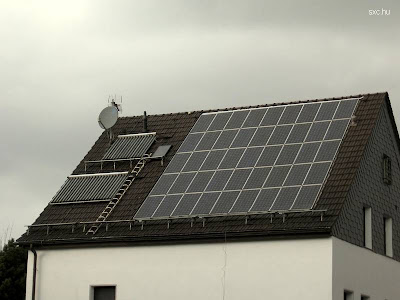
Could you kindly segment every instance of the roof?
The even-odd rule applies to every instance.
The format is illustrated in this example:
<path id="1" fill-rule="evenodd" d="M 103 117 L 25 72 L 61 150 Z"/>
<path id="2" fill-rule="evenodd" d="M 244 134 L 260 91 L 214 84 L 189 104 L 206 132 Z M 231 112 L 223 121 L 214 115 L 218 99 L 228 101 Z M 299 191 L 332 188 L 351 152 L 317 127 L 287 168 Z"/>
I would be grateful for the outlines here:
<path id="1" fill-rule="evenodd" d="M 386 101 L 390 105 L 388 93 L 376 93 L 334 98 L 320 99 L 235 108 L 147 116 L 149 132 L 156 132 L 156 140 L 148 152 L 153 153 L 159 146 L 168 144 L 172 146 L 161 165 L 161 160 L 149 160 L 123 196 L 103 225 L 94 235 L 86 235 L 90 223 L 95 221 L 107 205 L 103 202 L 95 202 L 55 205 L 48 205 L 32 225 L 39 225 L 61 223 L 66 225 L 33 227 L 17 241 L 21 244 L 34 244 L 49 245 L 54 244 L 126 241 L 130 242 L 168 240 L 185 240 L 217 238 L 227 236 L 247 237 L 252 236 L 269 236 L 295 234 L 329 234 L 343 207 L 348 192 L 353 182 L 366 146 L 383 104 Z M 350 126 L 344 138 L 314 211 L 291 214 L 275 214 L 247 216 L 234 216 L 194 219 L 160 220 L 140 223 L 130 221 L 146 198 L 199 117 L 202 113 L 219 111 L 302 103 L 319 102 L 352 98 L 362 97 L 356 110 L 355 126 Z M 130 168 L 130 161 L 119 161 L 115 166 L 111 163 L 102 165 L 89 162 L 101 160 L 109 148 L 109 139 L 105 131 L 99 138 L 73 172 L 73 175 L 104 172 L 123 172 Z M 142 133 L 143 124 L 142 116 L 119 118 L 113 129 L 115 135 Z M 393 128 L 397 131 L 391 111 Z M 400 144 L 397 133 L 397 143 Z"/>

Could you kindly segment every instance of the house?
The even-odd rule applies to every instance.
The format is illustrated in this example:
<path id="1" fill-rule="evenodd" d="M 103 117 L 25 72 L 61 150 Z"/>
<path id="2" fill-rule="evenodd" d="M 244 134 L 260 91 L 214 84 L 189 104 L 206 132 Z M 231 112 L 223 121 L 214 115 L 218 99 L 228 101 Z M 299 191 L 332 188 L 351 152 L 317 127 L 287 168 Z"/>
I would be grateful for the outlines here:
<path id="1" fill-rule="evenodd" d="M 89 300 L 168 299 L 241 299 L 332 299 L 337 300 L 400 299 L 400 175 L 399 154 L 400 142 L 388 94 L 379 93 L 345 97 L 216 110 L 120 118 L 112 128 L 114 139 L 105 130 L 38 218 L 18 241 L 21 246 L 29 247 L 26 299 L 54 300 L 75 299 Z"/>

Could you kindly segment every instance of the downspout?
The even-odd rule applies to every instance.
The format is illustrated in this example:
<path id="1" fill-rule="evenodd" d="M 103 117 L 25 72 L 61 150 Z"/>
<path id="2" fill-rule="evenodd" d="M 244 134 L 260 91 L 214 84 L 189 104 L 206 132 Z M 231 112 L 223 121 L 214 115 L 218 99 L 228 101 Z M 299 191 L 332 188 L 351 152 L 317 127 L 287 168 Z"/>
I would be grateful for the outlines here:
<path id="1" fill-rule="evenodd" d="M 34 249 L 31 244 L 31 250 L 34 256 L 33 269 L 32 286 L 32 295 L 31 300 L 35 300 L 36 290 L 36 282 L 37 258 L 37 253 L 35 249 Z"/>

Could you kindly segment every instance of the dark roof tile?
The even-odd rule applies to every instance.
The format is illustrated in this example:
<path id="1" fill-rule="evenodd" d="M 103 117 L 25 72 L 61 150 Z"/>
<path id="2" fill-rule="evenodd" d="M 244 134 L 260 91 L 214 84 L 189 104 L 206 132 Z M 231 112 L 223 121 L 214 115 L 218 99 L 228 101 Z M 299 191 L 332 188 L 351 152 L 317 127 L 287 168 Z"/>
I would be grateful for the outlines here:
<path id="1" fill-rule="evenodd" d="M 94 237 L 86 235 L 81 224 L 76 225 L 73 231 L 71 225 L 65 226 L 32 228 L 17 241 L 21 243 L 37 243 L 50 244 L 55 243 L 100 241 L 118 240 L 147 241 L 163 239 L 187 239 L 221 237 L 225 234 L 231 236 L 267 235 L 304 233 L 329 233 L 341 210 L 350 187 L 358 170 L 359 164 L 383 103 L 389 98 L 386 93 L 379 93 L 353 96 L 351 97 L 362 97 L 355 114 L 356 126 L 350 126 L 340 148 L 335 162 L 315 208 L 327 210 L 322 219 L 320 214 L 308 213 L 288 214 L 284 220 L 282 215 L 252 216 L 245 222 L 245 217 L 223 217 L 206 219 L 204 225 L 202 220 L 173 220 L 167 228 L 167 221 L 157 221 L 141 224 L 135 223 L 131 228 L 129 223 L 115 223 L 101 227 Z M 145 199 L 199 116 L 204 112 L 221 111 L 236 109 L 251 108 L 245 107 L 171 114 L 148 115 L 148 130 L 157 132 L 157 140 L 148 151 L 154 152 L 157 147 L 163 144 L 173 145 L 165 158 L 163 167 L 159 161 L 149 161 L 107 220 L 112 221 L 131 219 Z M 34 224 L 81 222 L 93 222 L 105 207 L 107 203 L 85 203 L 80 204 L 48 205 L 37 219 Z M 99 138 L 73 172 L 73 174 L 85 174 L 85 161 L 100 160 L 108 147 L 109 143 L 105 131 Z M 142 132 L 142 116 L 119 118 L 113 129 L 115 135 Z M 279 103 L 251 107 L 263 107 L 294 103 L 316 102 L 337 99 L 345 99 L 350 97 L 335 98 Z M 87 174 L 100 172 L 99 165 L 89 163 L 86 167 Z M 117 163 L 115 171 L 125 171 L 130 163 Z M 114 171 L 113 165 L 105 165 L 103 171 Z"/>

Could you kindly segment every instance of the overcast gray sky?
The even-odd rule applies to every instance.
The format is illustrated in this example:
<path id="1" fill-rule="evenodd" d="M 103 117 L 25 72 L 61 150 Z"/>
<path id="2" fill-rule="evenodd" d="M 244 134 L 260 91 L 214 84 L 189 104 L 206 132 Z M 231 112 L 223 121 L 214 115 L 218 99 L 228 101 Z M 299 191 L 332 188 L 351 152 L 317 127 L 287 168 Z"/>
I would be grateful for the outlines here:
<path id="1" fill-rule="evenodd" d="M 107 105 L 109 94 L 123 95 L 123 115 L 139 115 L 145 110 L 150 114 L 247 105 L 385 91 L 389 92 L 396 116 L 400 114 L 400 33 L 400 1 L 293 1 L 219 0 L 73 1 L 32 1 L 0 0 L 0 122 L 1 134 L 0 151 L 0 234 L 9 225 L 13 225 L 13 236 L 17 237 L 25 230 L 23 226 L 33 222 L 101 133 L 97 123 L 98 112 Z M 390 15 L 370 15 L 370 10 L 378 10 L 382 14 L 382 8 L 390 11 Z"/>

